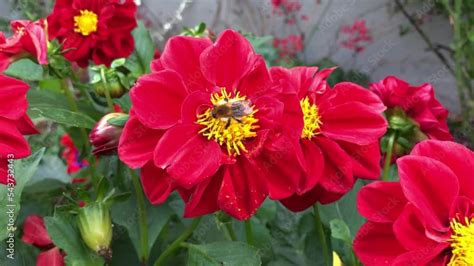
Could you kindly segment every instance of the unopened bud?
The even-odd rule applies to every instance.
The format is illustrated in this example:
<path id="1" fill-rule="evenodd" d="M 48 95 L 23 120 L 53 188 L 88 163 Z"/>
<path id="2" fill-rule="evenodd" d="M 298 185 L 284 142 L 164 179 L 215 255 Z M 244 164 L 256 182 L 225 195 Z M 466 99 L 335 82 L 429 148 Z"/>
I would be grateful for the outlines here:
<path id="1" fill-rule="evenodd" d="M 94 155 L 108 155 L 112 154 L 116 152 L 120 137 L 122 133 L 123 129 L 123 124 L 121 124 L 120 121 L 124 121 L 123 123 L 128 119 L 128 115 L 121 113 L 109 113 L 100 119 L 98 123 L 93 128 L 89 135 L 89 140 L 93 147 L 93 151 L 92 151 Z M 119 121 L 118 123 L 113 123 L 113 121 Z"/>
<path id="2" fill-rule="evenodd" d="M 112 223 L 109 210 L 103 203 L 93 203 L 84 207 L 80 208 L 78 218 L 78 225 L 82 238 L 87 246 L 108 261 L 112 256 L 112 252 L 110 248 L 110 244 L 112 239 Z"/>

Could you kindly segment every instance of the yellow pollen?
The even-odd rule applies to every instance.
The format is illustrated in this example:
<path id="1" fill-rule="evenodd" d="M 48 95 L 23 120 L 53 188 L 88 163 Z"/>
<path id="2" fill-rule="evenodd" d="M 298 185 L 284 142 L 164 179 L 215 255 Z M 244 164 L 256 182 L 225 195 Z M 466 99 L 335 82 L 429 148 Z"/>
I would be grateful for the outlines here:
<path id="1" fill-rule="evenodd" d="M 319 134 L 320 134 L 320 128 L 322 124 L 321 117 L 319 116 L 318 107 L 314 104 L 310 103 L 310 101 L 308 97 L 306 97 L 300 101 L 300 106 L 301 106 L 304 118 L 304 125 L 303 130 L 301 136 L 301 138 L 305 138 L 310 139 Z"/>
<path id="2" fill-rule="evenodd" d="M 18 36 L 23 36 L 25 33 L 25 28 L 23 27 L 18 27 L 15 32 Z"/>
<path id="3" fill-rule="evenodd" d="M 213 114 L 213 110 L 216 108 L 229 107 L 236 106 L 243 102 L 248 103 L 245 96 L 241 96 L 238 92 L 234 96 L 223 88 L 222 88 L 220 93 L 215 93 L 211 95 L 211 102 L 214 107 L 207 110 L 203 113 L 197 116 L 198 119 L 196 123 L 205 127 L 198 132 L 208 139 L 212 139 L 226 148 L 229 155 L 234 156 L 239 155 L 243 152 L 248 152 L 244 144 L 244 140 L 248 138 L 252 138 L 257 136 L 256 131 L 259 127 L 257 123 L 259 121 L 253 115 L 258 111 L 253 106 L 249 106 L 250 110 L 242 116 L 220 115 Z"/>
<path id="4" fill-rule="evenodd" d="M 97 31 L 98 17 L 94 12 L 87 10 L 80 10 L 80 15 L 76 16 L 74 16 L 74 24 L 75 28 L 74 31 L 80 33 L 84 36 L 87 36 Z"/>
<path id="5" fill-rule="evenodd" d="M 474 218 L 470 218 L 470 219 L 466 217 L 463 223 L 457 219 L 453 219 L 450 224 L 451 229 L 452 233 L 450 240 L 452 252 L 452 256 L 450 262 L 447 264 L 450 266 L 463 266 L 474 265 Z"/>

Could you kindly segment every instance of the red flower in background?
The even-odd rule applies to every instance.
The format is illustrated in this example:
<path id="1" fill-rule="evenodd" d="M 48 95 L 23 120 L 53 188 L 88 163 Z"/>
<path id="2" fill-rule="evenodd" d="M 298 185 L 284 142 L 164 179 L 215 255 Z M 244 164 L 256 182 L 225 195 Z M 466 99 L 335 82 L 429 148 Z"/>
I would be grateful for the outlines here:
<path id="1" fill-rule="evenodd" d="M 366 26 L 366 20 L 355 20 L 353 25 L 345 25 L 341 27 L 340 33 L 346 38 L 340 43 L 342 47 L 352 50 L 357 53 L 364 51 L 366 47 L 366 45 L 372 43 L 373 41 L 370 30 Z"/>
<path id="2" fill-rule="evenodd" d="M 397 108 L 401 108 L 415 124 L 417 124 L 422 132 L 431 139 L 444 140 L 452 140 L 453 138 L 449 131 L 446 121 L 448 116 L 448 110 L 442 106 L 435 96 L 434 90 L 431 84 L 426 83 L 419 86 L 413 86 L 402 80 L 394 76 L 390 76 L 379 82 L 371 84 L 370 90 L 377 94 L 386 106 L 390 109 Z"/>
<path id="3" fill-rule="evenodd" d="M 285 38 L 274 38 L 273 42 L 273 46 L 278 50 L 279 54 L 279 56 L 283 58 L 286 57 L 296 57 L 298 53 L 302 51 L 304 48 L 303 40 L 301 35 L 297 35 L 293 34 Z"/>
<path id="4" fill-rule="evenodd" d="M 65 160 L 67 165 L 67 174 L 73 174 L 79 171 L 83 168 L 89 166 L 88 160 L 80 158 L 80 153 L 73 141 L 71 137 L 67 133 L 60 138 L 60 143 L 64 148 L 64 152 L 63 150 L 62 156 Z M 72 183 L 81 183 L 85 180 L 82 178 L 74 178 Z"/>
<path id="5" fill-rule="evenodd" d="M 253 160 L 262 152 L 262 148 L 275 123 L 282 120 L 283 103 L 274 97 L 271 88 L 271 79 L 262 57 L 254 52 L 252 46 L 243 36 L 232 30 L 226 30 L 218 38 L 214 45 L 209 39 L 178 36 L 169 40 L 159 60 L 161 71 L 142 77 L 131 91 L 132 111 L 123 132 L 119 146 L 119 157 L 132 168 L 141 168 L 142 181 L 146 195 L 153 204 L 162 203 L 174 189 L 178 190 L 186 203 L 184 216 L 188 217 L 208 214 L 220 209 L 239 219 L 246 219 L 253 215 L 267 195 L 267 180 Z"/>
<path id="6" fill-rule="evenodd" d="M 31 151 L 28 143 L 23 136 L 38 133 L 31 120 L 26 113 L 28 103 L 26 97 L 29 86 L 27 83 L 0 74 L 0 184 L 15 183 L 9 182 L 8 173 L 8 164 L 7 159 L 18 159 L 26 157 L 30 155 Z"/>
<path id="7" fill-rule="evenodd" d="M 14 33 L 11 37 L 7 38 L 0 31 L 0 72 L 6 70 L 11 63 L 18 59 L 30 56 L 34 57 L 39 64 L 48 64 L 47 53 L 47 35 L 45 31 L 45 21 L 42 20 L 34 22 L 22 20 L 11 21 L 11 28 Z"/>
<path id="8" fill-rule="evenodd" d="M 405 156 L 397 160 L 400 182 L 376 182 L 362 188 L 358 195 L 357 204 L 359 211 L 368 221 L 359 231 L 354 241 L 354 250 L 364 265 L 474 265 L 474 179 L 472 174 L 474 170 L 474 153 L 463 145 L 452 142 L 431 140 L 421 142 L 415 146 L 410 155 Z"/>
<path id="9" fill-rule="evenodd" d="M 33 245 L 42 250 L 41 251 L 37 258 L 36 265 L 39 266 L 47 266 L 56 265 L 60 266 L 65 265 L 64 260 L 64 255 L 57 246 L 56 247 L 50 238 L 45 226 L 43 218 L 41 216 L 33 215 L 29 215 L 25 220 L 23 226 L 23 232 L 22 241 L 28 244 Z"/>
<path id="10" fill-rule="evenodd" d="M 96 1 L 90 0 L 58 0 L 55 4 L 53 12 L 48 17 L 50 40 L 57 39 L 62 43 L 66 58 L 82 67 L 86 67 L 91 59 L 98 65 L 102 64 L 109 66 L 114 59 L 127 57 L 133 52 L 134 46 L 134 41 L 131 32 L 137 25 L 135 15 L 137 8 L 133 0 L 127 0 L 123 1 L 111 0 Z"/>
<path id="11" fill-rule="evenodd" d="M 274 81 L 282 86 L 284 92 L 297 94 L 300 104 L 290 106 L 285 112 L 299 114 L 304 121 L 303 127 L 299 128 L 293 125 L 293 134 L 298 138 L 297 142 L 286 145 L 291 152 L 285 152 L 289 155 L 297 154 L 296 157 L 289 156 L 285 157 L 266 168 L 266 174 L 272 179 L 285 184 L 275 188 L 286 188 L 282 191 L 270 189 L 270 197 L 274 199 L 280 199 L 285 206 L 293 211 L 300 211 L 312 206 L 315 202 L 329 203 L 339 199 L 352 188 L 355 182 L 355 177 L 374 179 L 378 178 L 380 173 L 380 155 L 378 141 L 386 131 L 387 123 L 382 114 L 385 107 L 375 94 L 355 84 L 347 82 L 339 83 L 332 90 L 325 80 L 334 69 L 326 69 L 319 72 L 317 67 L 298 67 L 291 69 L 277 67 L 270 69 Z M 269 157 L 260 162 L 264 165 L 273 159 Z M 290 165 L 299 165 L 298 170 L 288 167 Z"/>

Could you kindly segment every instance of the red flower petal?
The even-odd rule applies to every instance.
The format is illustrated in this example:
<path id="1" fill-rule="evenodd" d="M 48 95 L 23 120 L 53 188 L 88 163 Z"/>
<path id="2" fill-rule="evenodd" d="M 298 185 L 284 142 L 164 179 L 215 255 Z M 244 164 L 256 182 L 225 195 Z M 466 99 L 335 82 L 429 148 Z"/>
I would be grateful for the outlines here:
<path id="1" fill-rule="evenodd" d="M 201 126 L 189 124 L 191 125 L 179 125 L 168 130 L 163 136 L 156 147 L 154 155 L 154 160 L 156 165 L 164 169 L 182 186 L 187 189 L 191 188 L 208 178 L 216 173 L 221 163 L 222 152 L 220 147 L 215 141 L 206 139 L 198 133 Z"/>
<path id="2" fill-rule="evenodd" d="M 224 177 L 218 197 L 218 201 L 220 209 L 226 212 L 230 215 L 239 220 L 244 220 L 250 218 L 256 211 L 265 199 L 268 193 L 264 178 L 261 171 L 244 156 L 239 156 L 236 163 L 231 165 L 224 165 L 228 169 L 224 173 Z"/>
<path id="3" fill-rule="evenodd" d="M 454 200 L 458 196 L 459 190 L 459 184 L 457 178 L 449 168 L 438 161 L 420 156 L 407 155 L 397 160 L 400 178 L 400 182 L 403 190 L 406 197 L 413 205 L 419 209 L 424 218 L 427 227 L 435 230 L 439 232 L 446 232 L 449 228 L 449 212 Z"/>
<path id="4" fill-rule="evenodd" d="M 16 122 L 0 117 L 0 158 L 7 158 L 8 154 L 13 154 L 16 159 L 23 158 L 29 155 L 31 151 L 27 141 L 25 140 L 23 136 L 17 128 L 16 126 Z"/>
<path id="5" fill-rule="evenodd" d="M 209 108 L 213 108 L 212 104 L 210 100 L 211 94 L 200 91 L 194 91 L 187 96 L 184 101 L 182 105 L 181 111 L 182 121 L 183 124 L 189 123 L 191 124 L 197 122 L 197 115 L 205 112 Z"/>
<path id="6" fill-rule="evenodd" d="M 21 134 L 26 135 L 31 135 L 38 134 L 40 133 L 36 128 L 30 117 L 26 114 L 18 120 L 16 121 L 16 125 Z"/>
<path id="7" fill-rule="evenodd" d="M 28 84 L 22 81 L 0 74 L 0 113 L 0 117 L 2 117 L 13 120 L 16 120 L 22 117 L 25 113 L 28 105 L 26 97 L 26 94 L 29 88 Z"/>
<path id="8" fill-rule="evenodd" d="M 472 177 L 472 172 L 474 169 L 474 153 L 463 145 L 453 142 L 444 141 L 428 140 L 420 143 L 415 146 L 410 155 L 417 155 L 432 158 L 439 161 L 450 168 L 457 177 L 459 182 L 460 194 L 474 199 L 474 180 Z"/>
<path id="9" fill-rule="evenodd" d="M 402 212 L 398 218 L 393 225 L 393 230 L 397 238 L 404 247 L 408 250 L 416 250 L 431 245 L 435 247 L 438 243 L 428 238 L 425 233 L 425 229 L 419 213 L 417 209 L 411 204 L 407 204 Z"/>
<path id="10" fill-rule="evenodd" d="M 220 87 L 224 87 L 230 90 L 237 88 L 242 79 L 254 66 L 259 58 L 254 52 L 252 46 L 247 39 L 238 33 L 232 30 L 226 30 L 220 34 L 213 46 L 207 48 L 201 55 L 200 59 L 202 71 L 205 77 L 214 84 Z"/>
<path id="11" fill-rule="evenodd" d="M 256 97 L 263 96 L 272 86 L 272 81 L 264 59 L 260 58 L 255 65 L 255 67 L 249 74 L 245 76 L 240 85 L 238 90 L 242 95 L 246 95 L 251 100 Z"/>
<path id="12" fill-rule="evenodd" d="M 130 168 L 139 168 L 145 165 L 149 161 L 153 159 L 153 154 L 156 146 L 164 131 L 151 129 L 143 125 L 134 114 L 133 110 L 127 123 L 126 123 L 119 142 L 118 149 L 118 153 L 120 160 L 127 164 Z"/>
<path id="13" fill-rule="evenodd" d="M 200 59 L 200 55 L 206 48 L 211 46 L 212 42 L 206 38 L 198 38 L 183 36 L 176 36 L 169 39 L 164 49 L 160 59 L 161 63 L 164 68 L 173 70 L 180 74 L 187 88 L 192 91 L 197 90 L 205 91 L 211 88 L 211 83 L 209 83 L 201 72 Z"/>
<path id="14" fill-rule="evenodd" d="M 335 85 L 333 89 L 335 91 L 335 95 L 332 100 L 332 104 L 337 105 L 343 104 L 349 102 L 360 102 L 366 105 L 371 107 L 375 112 L 382 113 L 387 108 L 376 94 L 354 83 L 348 82 L 342 82 Z"/>
<path id="15" fill-rule="evenodd" d="M 153 162 L 148 162 L 141 170 L 141 179 L 143 187 L 145 194 L 149 200 L 153 204 L 159 204 L 163 203 L 174 189 L 173 180 L 168 175 L 165 170 L 156 167 Z"/>
<path id="16" fill-rule="evenodd" d="M 49 236 L 47 231 L 42 217 L 35 215 L 29 215 L 25 220 L 23 226 L 23 232 L 22 241 L 28 244 L 31 244 L 41 248 L 47 247 L 53 243 Z"/>
<path id="17" fill-rule="evenodd" d="M 366 222 L 360 229 L 354 240 L 353 245 L 354 251 L 358 257 L 365 266 L 371 266 L 390 265 L 396 258 L 398 256 L 402 254 L 406 251 L 397 239 L 393 233 L 391 224 L 385 224 L 370 222 Z"/>
<path id="18" fill-rule="evenodd" d="M 370 221 L 384 223 L 392 223 L 396 220 L 403 210 L 407 202 L 400 185 L 398 182 L 375 182 L 366 186 L 365 186 L 358 192 L 357 199 L 357 206 L 359 213 Z"/>
<path id="19" fill-rule="evenodd" d="M 450 245 L 449 243 L 438 243 L 434 242 L 417 250 L 405 253 L 397 257 L 392 263 L 393 266 L 419 265 L 426 265 L 441 266 L 448 265 L 449 261 L 449 255 L 447 251 Z"/>
<path id="20" fill-rule="evenodd" d="M 64 258 L 59 248 L 55 247 L 47 251 L 44 251 L 39 254 L 37 258 L 36 265 L 37 266 L 63 266 L 65 265 Z"/>
<path id="21" fill-rule="evenodd" d="M 333 139 L 341 140 L 360 145 L 366 145 L 377 141 L 386 131 L 387 127 L 387 123 L 383 116 L 368 106 L 358 102 L 351 102 L 339 105 L 321 111 L 321 114 L 323 123 L 321 127 L 321 132 L 326 136 Z"/>
<path id="22" fill-rule="evenodd" d="M 375 142 L 371 144 L 367 145 L 360 145 L 354 144 L 347 142 L 341 141 L 337 141 L 340 147 L 352 158 L 353 170 L 354 176 L 359 178 L 372 179 L 379 179 L 381 170 L 380 165 L 381 156 L 379 142 Z"/>
<path id="23" fill-rule="evenodd" d="M 193 217 L 200 216 L 212 213 L 219 210 L 218 201 L 218 196 L 221 186 L 224 174 L 228 170 L 224 167 L 221 167 L 217 173 L 213 176 L 207 180 L 199 184 L 194 188 L 192 193 L 186 203 L 184 213 L 184 217 Z"/>
<path id="24" fill-rule="evenodd" d="M 174 71 L 164 70 L 159 72 L 146 75 L 139 79 L 130 93 L 131 100 L 134 108 L 135 113 L 142 123 L 151 128 L 156 129 L 165 129 L 177 124 L 181 116 L 181 106 L 187 94 L 185 86 L 179 75 Z"/>

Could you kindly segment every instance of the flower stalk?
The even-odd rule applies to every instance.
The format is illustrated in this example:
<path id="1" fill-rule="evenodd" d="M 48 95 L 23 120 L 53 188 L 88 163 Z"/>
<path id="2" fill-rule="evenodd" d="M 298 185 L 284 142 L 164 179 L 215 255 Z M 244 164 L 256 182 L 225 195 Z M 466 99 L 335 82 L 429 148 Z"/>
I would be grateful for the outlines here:
<path id="1" fill-rule="evenodd" d="M 387 146 L 386 158 L 385 159 L 383 171 L 383 175 L 382 180 L 385 181 L 389 181 L 390 177 L 390 168 L 394 149 L 398 133 L 397 130 L 390 135 L 389 140 Z"/>
<path id="2" fill-rule="evenodd" d="M 330 266 L 329 248 L 326 239 L 326 237 L 323 224 L 321 218 L 321 217 L 317 203 L 313 205 L 313 213 L 315 220 L 315 231 L 322 247 L 322 249 L 325 265 Z"/>
<path id="3" fill-rule="evenodd" d="M 140 181 L 138 176 L 134 170 L 129 168 L 130 173 L 135 191 L 138 208 L 139 228 L 140 235 L 141 251 L 141 260 L 145 265 L 147 262 L 149 257 L 148 236 L 148 228 L 147 215 L 145 207 L 145 201 L 141 186 Z"/>

